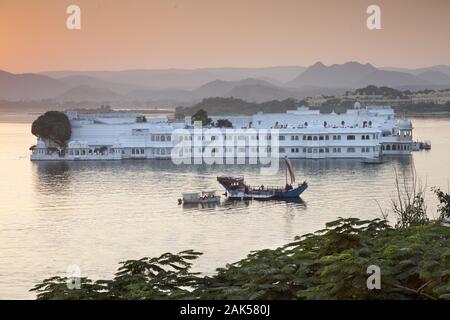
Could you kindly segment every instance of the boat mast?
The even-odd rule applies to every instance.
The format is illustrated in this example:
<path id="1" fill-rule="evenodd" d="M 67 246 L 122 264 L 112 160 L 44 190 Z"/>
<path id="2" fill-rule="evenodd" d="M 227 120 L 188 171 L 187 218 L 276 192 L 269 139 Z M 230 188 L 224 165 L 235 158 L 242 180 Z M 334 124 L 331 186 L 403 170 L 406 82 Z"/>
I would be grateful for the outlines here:
<path id="1" fill-rule="evenodd" d="M 287 186 L 288 182 L 288 178 L 287 180 L 288 171 L 287 164 L 285 160 L 285 169 L 286 183 Z"/>

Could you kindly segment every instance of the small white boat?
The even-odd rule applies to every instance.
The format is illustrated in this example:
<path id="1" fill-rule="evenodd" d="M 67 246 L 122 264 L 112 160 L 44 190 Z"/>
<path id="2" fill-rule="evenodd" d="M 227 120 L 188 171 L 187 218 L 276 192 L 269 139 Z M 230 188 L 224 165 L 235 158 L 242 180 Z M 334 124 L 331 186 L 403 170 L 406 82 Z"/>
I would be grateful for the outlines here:
<path id="1" fill-rule="evenodd" d="M 214 190 L 203 190 L 199 192 L 188 192 L 182 193 L 182 202 L 185 204 L 196 204 L 219 203 L 220 201 L 220 196 L 216 195 L 216 191 Z"/>

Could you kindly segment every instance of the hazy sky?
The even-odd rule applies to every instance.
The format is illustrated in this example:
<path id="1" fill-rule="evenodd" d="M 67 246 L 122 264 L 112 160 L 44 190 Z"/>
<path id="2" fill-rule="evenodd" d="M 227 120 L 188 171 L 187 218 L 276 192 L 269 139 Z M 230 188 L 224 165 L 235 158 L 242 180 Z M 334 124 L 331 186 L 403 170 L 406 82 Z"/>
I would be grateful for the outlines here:
<path id="1" fill-rule="evenodd" d="M 437 64 L 450 64 L 450 0 L 273 0 L 69 0 L 0 0 L 0 69 L 15 72 L 31 72 L 68 69 L 75 70 L 114 70 L 134 68 L 187 68 L 232 66 L 243 67 L 255 67 L 281 65 L 309 65 L 321 60 L 325 64 L 340 63 L 351 60 L 372 63 L 377 66 L 421 67 Z M 371 3 L 381 6 L 382 30 L 369 31 L 366 26 L 367 8 Z M 81 7 L 81 30 L 69 31 L 66 27 L 66 7 L 74 3 Z"/>

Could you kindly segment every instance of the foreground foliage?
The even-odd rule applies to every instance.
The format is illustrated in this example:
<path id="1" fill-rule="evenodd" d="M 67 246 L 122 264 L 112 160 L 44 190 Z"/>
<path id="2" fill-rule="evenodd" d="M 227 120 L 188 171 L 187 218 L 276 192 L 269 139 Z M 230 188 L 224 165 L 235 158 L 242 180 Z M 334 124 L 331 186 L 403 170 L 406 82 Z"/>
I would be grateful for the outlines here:
<path id="1" fill-rule="evenodd" d="M 122 262 L 121 266 L 113 279 L 93 281 L 82 277 L 80 289 L 69 290 L 66 282 L 71 279 L 56 277 L 45 280 L 31 289 L 37 292 L 37 299 L 450 299 L 450 230 L 433 221 L 423 226 L 414 226 L 398 229 L 391 228 L 385 221 L 377 219 L 370 221 L 352 218 L 346 219 L 341 218 L 327 224 L 325 229 L 299 237 L 293 242 L 274 250 L 263 250 L 252 252 L 247 258 L 217 270 L 216 275 L 209 277 L 190 272 L 191 264 L 201 253 L 190 250 L 174 254 L 166 253 L 156 258 L 146 258 Z M 381 290 L 368 290 L 366 284 L 368 276 L 367 268 L 370 264 L 381 267 Z"/>

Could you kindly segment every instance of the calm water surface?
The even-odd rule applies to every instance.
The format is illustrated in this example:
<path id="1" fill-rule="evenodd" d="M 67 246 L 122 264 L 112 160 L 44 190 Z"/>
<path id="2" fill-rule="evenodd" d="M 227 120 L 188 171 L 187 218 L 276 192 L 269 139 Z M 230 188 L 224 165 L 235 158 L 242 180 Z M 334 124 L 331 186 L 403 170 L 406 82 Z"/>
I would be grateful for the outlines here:
<path id="1" fill-rule="evenodd" d="M 222 205 L 205 208 L 182 207 L 177 204 L 180 192 L 205 188 L 221 189 L 214 177 L 223 174 L 242 174 L 253 184 L 284 184 L 284 175 L 264 177 L 259 174 L 259 168 L 254 166 L 175 166 L 169 161 L 39 162 L 30 163 L 28 147 L 36 141 L 30 133 L 30 117 L 18 117 L 0 114 L 0 298 L 34 298 L 34 293 L 27 292 L 34 284 L 47 277 L 64 273 L 68 265 L 77 264 L 84 275 L 92 278 L 111 277 L 121 260 L 157 255 L 168 251 L 175 252 L 192 248 L 205 253 L 195 264 L 195 270 L 210 274 L 218 267 L 242 258 L 251 250 L 276 247 L 292 240 L 294 236 L 321 229 L 326 222 L 341 216 L 348 217 L 373 218 L 381 216 L 376 200 L 387 210 L 394 191 L 394 168 L 408 172 L 412 163 L 428 188 L 437 184 L 447 189 L 450 173 L 450 119 L 413 119 L 415 138 L 432 140 L 432 151 L 415 152 L 412 157 L 395 157 L 380 165 L 364 165 L 358 160 L 293 160 L 299 180 L 306 179 L 310 185 L 299 203 L 279 202 L 232 202 L 222 201 Z M 429 191 L 427 197 L 430 216 L 435 215 L 436 202 Z"/>

